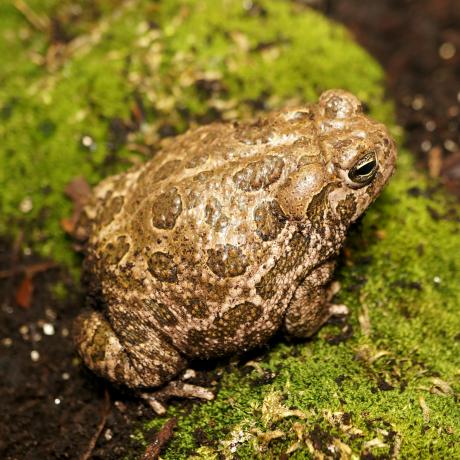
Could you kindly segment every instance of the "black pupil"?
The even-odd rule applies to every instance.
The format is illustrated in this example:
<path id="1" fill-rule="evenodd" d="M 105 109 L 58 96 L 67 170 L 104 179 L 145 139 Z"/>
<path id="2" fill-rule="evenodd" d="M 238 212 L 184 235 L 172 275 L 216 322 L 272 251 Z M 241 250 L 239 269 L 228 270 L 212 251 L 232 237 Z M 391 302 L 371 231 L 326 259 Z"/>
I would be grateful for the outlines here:
<path id="1" fill-rule="evenodd" d="M 375 160 L 372 160 L 359 167 L 356 171 L 357 175 L 364 176 L 372 172 L 376 164 Z"/>

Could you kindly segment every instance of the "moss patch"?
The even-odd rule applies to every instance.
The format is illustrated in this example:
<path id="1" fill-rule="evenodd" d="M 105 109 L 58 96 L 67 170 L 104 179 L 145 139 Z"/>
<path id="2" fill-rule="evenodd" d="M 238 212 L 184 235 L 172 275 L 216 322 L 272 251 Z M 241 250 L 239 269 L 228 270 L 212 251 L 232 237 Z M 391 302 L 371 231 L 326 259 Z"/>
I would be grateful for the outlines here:
<path id="1" fill-rule="evenodd" d="M 73 251 L 60 225 L 60 220 L 69 215 L 71 207 L 62 190 L 74 176 L 84 175 L 91 183 L 153 155 L 161 137 L 213 119 L 243 117 L 261 109 L 312 99 L 325 88 L 340 87 L 350 90 L 366 102 L 372 115 L 388 124 L 397 136 L 391 103 L 384 101 L 381 68 L 355 44 L 344 30 L 312 12 L 288 2 L 271 0 L 253 2 L 217 1 L 44 1 L 28 1 L 35 15 L 27 18 L 10 5 L 0 4 L 0 51 L 4 60 L 0 73 L 0 181 L 2 188 L 0 234 L 7 235 L 26 228 L 26 242 L 39 253 L 78 269 Z M 337 300 L 348 304 L 352 313 L 346 324 L 328 325 L 310 342 L 291 345 L 280 339 L 250 368 L 237 365 L 225 371 L 216 401 L 192 406 L 191 412 L 172 406 L 168 414 L 180 417 L 177 431 L 163 458 L 235 456 L 242 458 L 277 458 L 288 451 L 294 459 L 317 456 L 383 458 L 455 458 L 460 456 L 460 411 L 458 405 L 460 362 L 460 314 L 458 210 L 440 194 L 433 192 L 424 176 L 415 170 L 408 152 L 401 152 L 398 172 L 385 192 L 351 233 L 338 275 L 343 287 Z M 160 428 L 165 419 L 155 418 L 143 428 Z M 136 434 L 143 443 L 143 430 Z"/>

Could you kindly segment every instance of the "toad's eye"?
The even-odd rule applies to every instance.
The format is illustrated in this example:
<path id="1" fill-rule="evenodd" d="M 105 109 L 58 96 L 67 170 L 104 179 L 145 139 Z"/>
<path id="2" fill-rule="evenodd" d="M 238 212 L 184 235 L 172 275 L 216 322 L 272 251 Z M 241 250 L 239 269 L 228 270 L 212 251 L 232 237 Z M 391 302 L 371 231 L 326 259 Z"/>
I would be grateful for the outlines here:
<path id="1" fill-rule="evenodd" d="M 376 158 L 375 153 L 371 151 L 362 156 L 351 169 L 348 174 L 350 180 L 357 185 L 362 186 L 369 184 L 374 177 L 377 171 L 378 167 Z"/>

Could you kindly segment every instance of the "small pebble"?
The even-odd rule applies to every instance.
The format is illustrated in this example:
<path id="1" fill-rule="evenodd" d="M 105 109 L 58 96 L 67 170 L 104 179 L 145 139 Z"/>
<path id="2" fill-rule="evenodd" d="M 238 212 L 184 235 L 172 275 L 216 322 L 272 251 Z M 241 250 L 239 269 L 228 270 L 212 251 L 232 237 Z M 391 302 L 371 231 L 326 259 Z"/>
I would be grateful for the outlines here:
<path id="1" fill-rule="evenodd" d="M 61 376 L 63 380 L 69 380 L 70 378 L 70 374 L 66 372 L 63 372 Z"/>
<path id="2" fill-rule="evenodd" d="M 62 337 L 67 337 L 69 335 L 69 331 L 68 329 L 64 327 L 63 329 L 62 327 L 61 333 Z"/>
<path id="3" fill-rule="evenodd" d="M 43 333 L 48 336 L 50 336 L 55 334 L 55 329 L 53 325 L 49 323 L 45 323 L 43 326 Z"/>
<path id="4" fill-rule="evenodd" d="M 30 354 L 31 359 L 33 362 L 37 362 L 39 360 L 40 356 L 39 352 L 36 350 L 32 350 Z"/>
<path id="5" fill-rule="evenodd" d="M 439 284 L 441 283 L 441 278 L 439 276 L 435 276 L 433 279 L 434 283 Z"/>
<path id="6" fill-rule="evenodd" d="M 425 99 L 420 95 L 417 96 L 416 95 L 412 101 L 411 105 L 414 110 L 419 110 L 423 108 L 425 104 Z"/>
<path id="7" fill-rule="evenodd" d="M 436 129 L 436 123 L 432 120 L 430 120 L 426 122 L 425 127 L 427 131 L 432 132 Z"/>
<path id="8" fill-rule="evenodd" d="M 427 152 L 431 149 L 432 145 L 430 141 L 428 140 L 424 140 L 421 144 L 421 148 L 423 152 Z"/>
<path id="9" fill-rule="evenodd" d="M 12 339 L 8 337 L 4 338 L 3 337 L 2 342 L 3 346 L 8 347 L 10 347 L 13 343 Z"/>
<path id="10" fill-rule="evenodd" d="M 22 325 L 19 329 L 20 334 L 24 336 L 25 335 L 27 335 L 29 331 L 29 327 L 26 325 Z"/>
<path id="11" fill-rule="evenodd" d="M 104 437 L 106 441 L 110 441 L 112 439 L 113 435 L 113 433 L 111 429 L 107 429 L 104 434 Z"/>
<path id="12" fill-rule="evenodd" d="M 448 139 L 444 141 L 444 148 L 450 152 L 454 152 L 458 150 L 458 146 L 457 145 L 453 140 L 449 139 Z"/>
<path id="13" fill-rule="evenodd" d="M 93 140 L 90 136 L 86 135 L 87 136 L 83 136 L 81 141 L 83 146 L 90 148 L 92 145 L 94 141 Z"/>
<path id="14" fill-rule="evenodd" d="M 441 58 L 445 60 L 451 59 L 455 55 L 456 51 L 456 49 L 453 43 L 449 42 L 445 42 L 439 47 L 439 51 L 438 51 Z"/>
<path id="15" fill-rule="evenodd" d="M 57 398 L 55 398 L 54 401 L 55 404 L 58 405 L 61 403 L 61 399 Z"/>

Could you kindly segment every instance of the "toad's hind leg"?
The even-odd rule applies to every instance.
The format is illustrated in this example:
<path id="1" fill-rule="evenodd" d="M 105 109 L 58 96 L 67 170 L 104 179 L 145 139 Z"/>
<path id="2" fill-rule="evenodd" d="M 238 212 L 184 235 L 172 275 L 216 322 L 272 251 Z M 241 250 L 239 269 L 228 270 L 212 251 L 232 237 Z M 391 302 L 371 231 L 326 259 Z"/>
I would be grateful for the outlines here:
<path id="1" fill-rule="evenodd" d="M 96 373 L 116 383 L 124 384 L 132 388 L 144 389 L 138 394 L 159 414 L 163 414 L 166 410 L 163 404 L 171 397 L 199 398 L 209 400 L 214 399 L 214 394 L 207 389 L 178 380 L 172 381 L 186 366 L 186 360 L 166 341 L 153 332 L 151 328 L 141 327 L 139 322 L 135 331 L 130 330 L 129 325 L 124 328 L 122 334 L 124 347 L 106 319 L 101 313 L 94 311 L 87 311 L 79 315 L 75 321 L 75 329 L 74 338 L 78 351 L 86 365 Z M 166 385 L 156 390 L 145 392 L 145 388 L 158 387 L 166 383 Z M 130 352 L 125 351 L 125 346 Z"/>
<path id="2" fill-rule="evenodd" d="M 74 326 L 74 339 L 80 355 L 87 366 L 96 373 L 114 382 L 126 385 L 131 388 L 150 387 L 157 387 L 169 381 L 182 370 L 186 367 L 186 361 L 173 347 L 161 338 L 154 334 L 148 334 L 148 340 L 141 342 L 137 336 L 137 343 L 129 343 L 124 345 L 133 352 L 128 353 L 120 341 L 107 320 L 100 312 L 92 311 L 85 311 L 76 318 Z"/>

